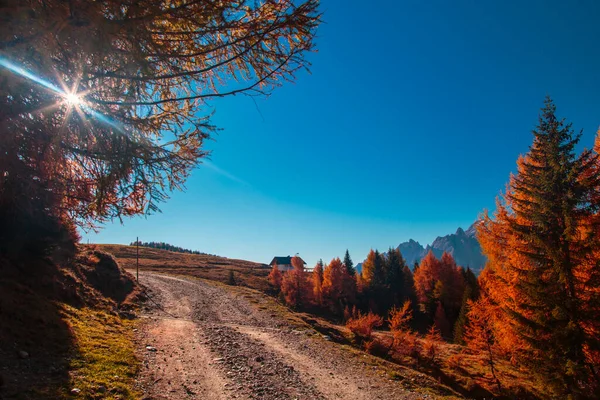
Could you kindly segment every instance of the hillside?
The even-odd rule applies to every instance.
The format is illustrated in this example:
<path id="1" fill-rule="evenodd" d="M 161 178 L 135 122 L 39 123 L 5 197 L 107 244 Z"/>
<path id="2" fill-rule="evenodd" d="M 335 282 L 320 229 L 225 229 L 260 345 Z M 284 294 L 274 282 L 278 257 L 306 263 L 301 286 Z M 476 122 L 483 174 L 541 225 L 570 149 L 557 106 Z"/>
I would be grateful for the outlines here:
<path id="1" fill-rule="evenodd" d="M 148 271 L 190 276 L 226 282 L 230 271 L 234 271 L 234 277 L 240 284 L 260 290 L 267 290 L 266 278 L 270 271 L 270 267 L 254 262 L 205 254 L 196 254 L 182 253 L 145 247 L 139 247 L 139 268 Z M 136 247 L 116 244 L 96 245 L 101 249 L 114 255 L 121 266 L 131 271 L 136 269 Z"/>
<path id="2" fill-rule="evenodd" d="M 78 393 L 83 398 L 128 399 L 136 398 L 133 383 L 138 366 L 134 353 L 133 330 L 136 322 L 131 320 L 136 305 L 143 297 L 141 289 L 134 281 L 131 275 L 122 270 L 111 255 L 85 246 L 71 259 L 54 259 L 28 255 L 17 262 L 0 256 L 1 274 L 0 281 L 0 398 L 37 399 L 67 399 Z"/>

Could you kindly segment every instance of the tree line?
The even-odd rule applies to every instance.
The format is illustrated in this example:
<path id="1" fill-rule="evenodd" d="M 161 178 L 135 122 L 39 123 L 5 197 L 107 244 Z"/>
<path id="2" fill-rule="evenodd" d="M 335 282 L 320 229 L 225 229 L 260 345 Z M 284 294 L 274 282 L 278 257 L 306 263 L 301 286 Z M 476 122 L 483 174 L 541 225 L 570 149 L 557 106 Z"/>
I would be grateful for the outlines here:
<path id="1" fill-rule="evenodd" d="M 135 241 L 130 243 L 130 246 L 134 246 L 138 245 L 141 247 L 145 247 L 166 250 L 174 252 L 185 253 L 189 254 L 202 255 L 210 255 L 207 253 L 201 252 L 196 250 L 192 250 L 173 245 L 165 242 L 147 242 Z"/>
<path id="2" fill-rule="evenodd" d="M 438 260 L 431 252 L 410 270 L 397 249 L 391 249 L 384 254 L 371 250 L 358 275 L 347 252 L 343 262 L 336 257 L 326 266 L 320 261 L 310 274 L 303 271 L 301 263 L 293 259 L 294 270 L 281 274 L 275 266 L 269 276 L 272 286 L 292 307 L 321 309 L 343 317 L 348 328 L 370 349 L 373 345 L 371 334 L 374 327 L 386 325 L 393 334 L 395 348 L 410 355 L 433 360 L 437 357 L 436 343 L 443 339 L 464 345 L 483 354 L 483 360 L 502 395 L 503 387 L 497 373 L 498 360 L 509 360 L 515 368 L 524 369 L 551 391 L 553 397 L 575 399 L 600 398 L 600 130 L 592 148 L 576 152 L 582 133 L 573 133 L 572 125 L 556 116 L 556 107 L 548 97 L 533 133 L 533 143 L 526 154 L 517 160 L 517 174 L 511 175 L 506 191 L 499 196 L 494 214 L 484 213 L 477 225 L 477 236 L 488 261 L 478 280 L 470 270 L 457 266 L 452 256 L 446 253 Z"/>
<path id="3" fill-rule="evenodd" d="M 273 289 L 290 306 L 324 313 L 347 320 L 361 311 L 379 315 L 387 315 L 392 311 L 407 304 L 415 316 L 412 320 L 412 328 L 425 332 L 431 325 L 448 341 L 462 342 L 468 301 L 476 299 L 479 292 L 478 280 L 470 269 L 458 266 L 451 255 L 445 252 L 439 261 L 431 252 L 411 270 L 398 249 L 390 248 L 387 253 L 371 250 L 362 266 L 362 273 L 357 273 L 347 250 L 343 261 L 339 258 L 334 258 L 326 266 L 320 259 L 311 272 L 305 272 L 301 258 L 292 257 L 293 270 L 281 272 L 275 264 L 268 278 Z"/>

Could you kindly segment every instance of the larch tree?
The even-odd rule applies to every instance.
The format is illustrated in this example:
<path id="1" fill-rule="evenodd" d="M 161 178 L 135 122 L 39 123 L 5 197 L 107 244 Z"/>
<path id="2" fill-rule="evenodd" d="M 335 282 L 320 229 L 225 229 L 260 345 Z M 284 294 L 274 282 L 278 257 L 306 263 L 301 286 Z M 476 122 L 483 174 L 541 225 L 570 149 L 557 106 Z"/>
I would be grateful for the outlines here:
<path id="1" fill-rule="evenodd" d="M 366 260 L 363 262 L 362 267 L 361 275 L 365 286 L 372 288 L 379 288 L 385 283 L 385 279 L 384 260 L 380 253 L 376 250 L 371 250 L 368 255 Z"/>
<path id="2" fill-rule="evenodd" d="M 485 216 L 482 223 L 478 225 L 478 237 L 483 250 L 489 261 L 486 268 L 486 286 L 490 302 L 500 309 L 503 334 L 519 345 L 517 354 L 519 361 L 527 365 L 553 387 L 557 395 L 576 397 L 600 395 L 598 376 L 598 361 L 593 355 L 600 347 L 598 316 L 600 309 L 599 215 L 600 167 L 597 154 L 586 149 L 579 156 L 574 152 L 581 134 L 574 134 L 570 124 L 556 117 L 556 108 L 551 100 L 547 99 L 533 134 L 534 140 L 527 154 L 518 159 L 516 175 L 511 176 L 506 192 L 500 197 L 494 217 Z"/>
<path id="3" fill-rule="evenodd" d="M 387 312 L 387 305 L 386 307 L 387 297 L 385 267 L 385 258 L 376 250 L 371 250 L 368 255 L 366 260 L 363 262 L 361 274 L 362 278 L 362 293 L 368 304 L 369 309 L 374 312 L 379 313 Z"/>
<path id="4" fill-rule="evenodd" d="M 434 306 L 435 304 L 434 291 L 436 284 L 441 278 L 441 263 L 435 256 L 431 250 L 421 261 L 413 276 L 416 295 L 422 311 L 430 315 L 435 311 Z"/>
<path id="5" fill-rule="evenodd" d="M 494 325 L 494 321 L 498 321 L 493 311 L 498 310 L 490 302 L 487 295 L 476 301 L 468 300 L 468 323 L 465 327 L 463 338 L 467 346 L 472 349 L 484 353 L 484 364 L 490 368 L 491 375 L 496 383 L 499 391 L 502 391 L 501 383 L 496 374 L 496 366 L 498 359 L 503 353 L 495 334 L 497 330 Z"/>
<path id="6" fill-rule="evenodd" d="M 313 294 L 314 302 L 318 305 L 323 305 L 323 290 L 322 290 L 324 275 L 323 264 L 322 260 L 320 260 L 315 266 L 312 273 L 312 278 Z"/>
<path id="7" fill-rule="evenodd" d="M 335 312 L 340 306 L 340 300 L 342 299 L 343 291 L 343 281 L 345 272 L 343 264 L 339 258 L 334 258 L 326 267 L 324 271 L 323 281 L 323 285 L 322 289 L 324 302 L 330 306 Z"/>
<path id="8" fill-rule="evenodd" d="M 310 282 L 304 269 L 304 264 L 301 258 L 297 256 L 293 256 L 291 261 L 293 268 L 291 271 L 287 271 L 283 276 L 281 288 L 281 291 L 285 297 L 286 303 L 294 308 L 299 308 L 308 304 L 312 295 L 312 287 Z"/>
<path id="9" fill-rule="evenodd" d="M 281 289 L 282 280 L 283 278 L 281 273 L 276 262 L 273 266 L 271 271 L 268 276 L 268 280 L 275 290 L 278 291 Z"/>
<path id="10" fill-rule="evenodd" d="M 207 100 L 236 94 L 266 95 L 285 81 L 293 80 L 296 72 L 309 66 L 304 54 L 314 49 L 313 38 L 320 19 L 317 1 L 268 0 L 180 1 L 168 0 L 30 1 L 8 0 L 0 3 L 0 155 L 0 242 L 6 243 L 22 235 L 26 240 L 38 232 L 56 230 L 59 225 L 90 227 L 111 219 L 157 211 L 159 203 L 167 198 L 169 192 L 182 188 L 189 174 L 207 154 L 203 144 L 215 133 Z"/>

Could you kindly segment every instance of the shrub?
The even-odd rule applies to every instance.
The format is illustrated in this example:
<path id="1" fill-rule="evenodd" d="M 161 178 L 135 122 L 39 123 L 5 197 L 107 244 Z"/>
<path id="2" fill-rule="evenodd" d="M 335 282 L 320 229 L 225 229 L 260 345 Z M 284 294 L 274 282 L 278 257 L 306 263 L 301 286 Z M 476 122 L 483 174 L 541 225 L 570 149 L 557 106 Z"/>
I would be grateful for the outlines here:
<path id="1" fill-rule="evenodd" d="M 394 338 L 394 348 L 397 353 L 406 356 L 411 357 L 417 359 L 421 351 L 421 343 L 417 334 L 411 331 L 407 330 L 408 331 L 400 331 Z"/>
<path id="2" fill-rule="evenodd" d="M 428 362 L 432 364 L 436 364 L 438 360 L 437 359 L 439 355 L 439 345 L 442 340 L 441 334 L 434 324 L 432 325 L 424 339 L 423 350 L 423 354 L 425 358 Z"/>
<path id="3" fill-rule="evenodd" d="M 367 314 L 363 314 L 360 312 L 356 312 L 356 314 L 346 322 L 346 327 L 358 338 L 364 341 L 370 340 L 372 336 L 372 332 L 375 327 L 379 327 L 384 323 L 383 318 L 371 312 Z"/>

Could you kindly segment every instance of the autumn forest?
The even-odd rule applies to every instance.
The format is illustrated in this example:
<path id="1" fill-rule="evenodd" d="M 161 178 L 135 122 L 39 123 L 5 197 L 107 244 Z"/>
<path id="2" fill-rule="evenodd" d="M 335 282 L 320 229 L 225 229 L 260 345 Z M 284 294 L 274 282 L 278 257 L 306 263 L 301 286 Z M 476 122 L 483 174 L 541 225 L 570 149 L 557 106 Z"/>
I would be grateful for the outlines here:
<path id="1" fill-rule="evenodd" d="M 268 277 L 272 288 L 293 308 L 329 313 L 342 318 L 367 351 L 379 345 L 372 334 L 374 328 L 388 326 L 393 336 L 392 346 L 415 357 L 436 359 L 433 343 L 443 341 L 463 345 L 484 355 L 483 362 L 497 386 L 496 395 L 503 395 L 503 383 L 496 375 L 496 362 L 507 359 L 515 367 L 529 370 L 558 397 L 591 398 L 600 395 L 600 230 L 600 135 L 592 149 L 577 154 L 575 150 L 580 136 L 574 133 L 570 124 L 556 115 L 556 107 L 548 97 L 541 112 L 529 152 L 517 160 L 518 172 L 511 176 L 507 189 L 497 201 L 497 208 L 493 214 L 484 213 L 477 225 L 477 236 L 489 261 L 478 278 L 469 268 L 458 266 L 450 254 L 444 253 L 439 261 L 431 252 L 411 268 L 407 266 L 398 249 L 390 248 L 385 254 L 372 249 L 358 274 L 347 251 L 343 260 L 335 258 L 325 265 L 321 260 L 311 272 L 305 272 L 300 257 L 292 258 L 294 270 L 283 273 L 275 266 Z"/>

